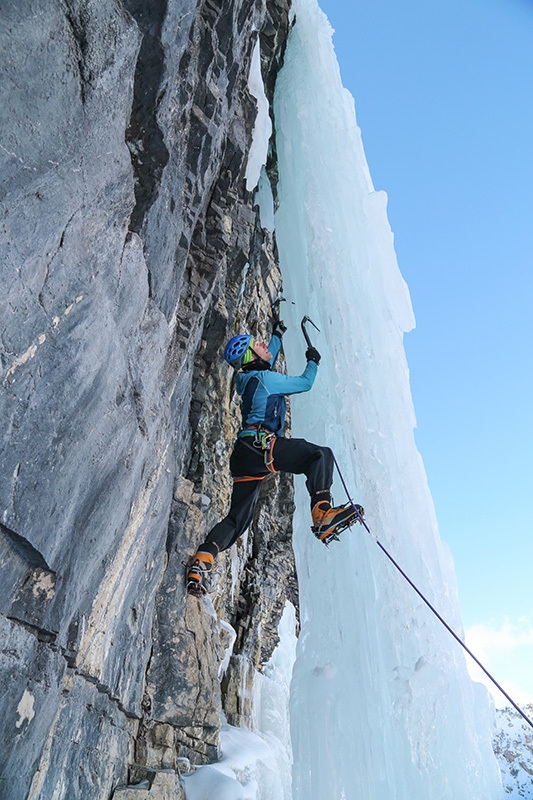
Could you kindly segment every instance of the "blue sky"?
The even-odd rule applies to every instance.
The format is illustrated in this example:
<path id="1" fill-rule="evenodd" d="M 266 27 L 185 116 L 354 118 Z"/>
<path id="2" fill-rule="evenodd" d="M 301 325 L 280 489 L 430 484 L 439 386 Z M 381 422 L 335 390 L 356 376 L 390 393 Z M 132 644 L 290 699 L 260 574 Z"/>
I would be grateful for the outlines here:
<path id="1" fill-rule="evenodd" d="M 532 0 L 426 0 L 318 0 L 336 31 L 334 40 L 344 84 L 353 95 L 374 185 L 389 195 L 388 211 L 400 268 L 410 288 L 418 327 L 405 338 L 417 423 L 416 440 L 424 460 L 443 539 L 449 543 L 455 558 L 463 619 L 472 647 L 500 682 L 521 702 L 533 699 L 533 606 L 530 589 L 533 573 L 533 8 Z"/>

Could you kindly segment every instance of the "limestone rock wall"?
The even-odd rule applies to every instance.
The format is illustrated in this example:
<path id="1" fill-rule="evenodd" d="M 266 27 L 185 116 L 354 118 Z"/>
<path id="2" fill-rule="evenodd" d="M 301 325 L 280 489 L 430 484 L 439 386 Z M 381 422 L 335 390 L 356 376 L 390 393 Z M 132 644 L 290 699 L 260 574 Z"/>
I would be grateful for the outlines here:
<path id="1" fill-rule="evenodd" d="M 271 96 L 289 28 L 289 0 L 24 0 L 3 4 L 0 31 L 1 326 L 0 639 L 0 797 L 10 800 L 100 800 L 114 796 L 179 797 L 179 759 L 200 763 L 216 758 L 221 709 L 234 724 L 245 724 L 250 712 L 240 690 L 271 654 L 285 597 L 297 598 L 291 544 L 292 489 L 290 481 L 274 479 L 247 537 L 218 560 L 212 604 L 185 597 L 183 566 L 209 528 L 226 511 L 230 484 L 226 463 L 238 422 L 229 369 L 221 360 L 222 343 L 239 328 L 268 336 L 271 308 L 281 284 L 273 235 L 264 229 L 243 179 L 257 107 L 247 88 L 252 50 L 259 36 L 266 90 Z M 275 178 L 275 149 L 269 159 L 270 174 Z"/>

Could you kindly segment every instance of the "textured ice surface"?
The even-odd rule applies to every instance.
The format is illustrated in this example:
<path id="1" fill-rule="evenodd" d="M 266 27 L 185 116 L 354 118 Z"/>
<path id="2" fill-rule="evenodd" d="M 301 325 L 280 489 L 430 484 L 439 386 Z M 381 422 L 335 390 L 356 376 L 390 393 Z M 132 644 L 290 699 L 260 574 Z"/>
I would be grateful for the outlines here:
<path id="1" fill-rule="evenodd" d="M 440 540 L 423 465 L 413 438 L 414 416 L 402 335 L 415 325 L 409 295 L 398 268 L 386 212 L 386 195 L 373 189 L 356 121 L 352 97 L 342 86 L 332 46 L 330 26 L 314 0 L 294 0 L 296 18 L 276 92 L 275 112 L 280 181 L 276 227 L 286 298 L 290 328 L 285 344 L 290 372 L 299 373 L 303 367 L 304 342 L 299 332 L 300 317 L 308 313 L 322 331 L 311 337 L 324 356 L 313 391 L 293 399 L 293 434 L 333 447 L 357 502 L 365 506 L 370 527 L 458 633 L 462 631 L 451 555 Z M 294 755 L 294 800 L 379 800 L 384 797 L 411 800 L 489 800 L 503 797 L 497 765 L 491 748 L 492 712 L 486 691 L 469 680 L 462 651 L 360 526 L 344 533 L 340 542 L 326 549 L 309 532 L 308 498 L 299 479 L 295 540 L 300 587 L 302 627 L 292 689 L 291 715 Z M 337 480 L 334 491 L 337 502 L 345 501 Z"/>

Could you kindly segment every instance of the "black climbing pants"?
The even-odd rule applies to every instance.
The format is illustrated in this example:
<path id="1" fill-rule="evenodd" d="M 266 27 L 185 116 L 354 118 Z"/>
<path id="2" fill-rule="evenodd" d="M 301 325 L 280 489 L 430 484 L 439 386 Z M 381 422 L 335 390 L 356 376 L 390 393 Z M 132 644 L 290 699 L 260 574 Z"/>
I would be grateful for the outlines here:
<path id="1" fill-rule="evenodd" d="M 230 459 L 230 470 L 234 481 L 230 509 L 226 517 L 214 526 L 208 535 L 205 544 L 211 543 L 217 545 L 220 551 L 228 549 L 242 534 L 251 523 L 263 479 L 272 472 L 283 472 L 306 475 L 306 486 L 311 497 L 316 493 L 329 491 L 333 478 L 333 454 L 329 448 L 313 444 L 301 439 L 292 439 L 276 438 L 271 453 L 271 470 L 265 465 L 264 451 L 252 447 L 253 437 L 245 437 L 246 445 L 242 439 L 238 439 Z"/>

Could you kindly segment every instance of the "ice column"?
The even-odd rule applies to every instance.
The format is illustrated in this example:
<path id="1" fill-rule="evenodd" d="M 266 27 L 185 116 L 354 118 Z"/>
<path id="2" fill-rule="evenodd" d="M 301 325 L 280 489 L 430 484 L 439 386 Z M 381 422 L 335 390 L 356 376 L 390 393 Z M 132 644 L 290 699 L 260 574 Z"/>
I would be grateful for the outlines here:
<path id="1" fill-rule="evenodd" d="M 333 447 L 357 500 L 366 507 L 368 524 L 450 623 L 461 632 L 453 563 L 439 537 L 423 465 L 413 438 L 414 417 L 402 334 L 415 325 L 409 295 L 398 268 L 386 212 L 386 195 L 373 190 L 350 95 L 342 86 L 332 45 L 330 26 L 314 0 L 295 0 L 296 24 L 292 31 L 276 90 L 275 113 L 280 179 L 276 231 L 287 299 L 285 317 L 291 326 L 285 344 L 290 373 L 303 371 L 305 347 L 299 331 L 300 318 L 307 313 L 322 330 L 314 339 L 323 356 L 314 390 L 293 400 L 293 434 Z M 292 686 L 291 720 L 294 754 L 294 800 L 501 800 L 502 792 L 497 765 L 491 749 L 491 711 L 485 690 L 469 679 L 462 651 L 388 562 L 362 527 L 343 533 L 341 541 L 327 549 L 310 534 L 309 506 L 302 479 L 297 478 L 297 510 L 295 542 L 300 588 L 302 630 Z M 338 481 L 334 488 L 336 502 L 345 502 Z"/>

